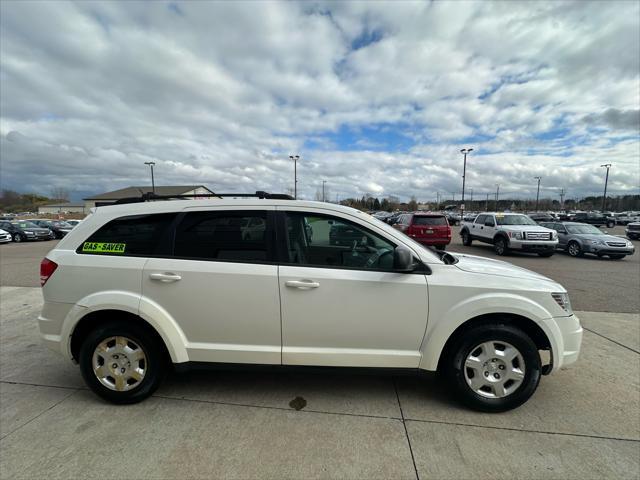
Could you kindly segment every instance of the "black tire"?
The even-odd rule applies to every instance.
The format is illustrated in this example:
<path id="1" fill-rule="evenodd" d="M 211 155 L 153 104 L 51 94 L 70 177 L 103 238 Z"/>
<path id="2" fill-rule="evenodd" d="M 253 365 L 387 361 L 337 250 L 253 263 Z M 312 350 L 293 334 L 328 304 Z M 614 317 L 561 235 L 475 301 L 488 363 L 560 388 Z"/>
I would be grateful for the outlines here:
<path id="1" fill-rule="evenodd" d="M 117 404 L 130 404 L 139 402 L 147 398 L 158 388 L 164 375 L 168 361 L 164 350 L 158 339 L 146 328 L 138 324 L 120 321 L 115 321 L 101 325 L 89 333 L 82 343 L 78 358 L 81 372 L 87 386 L 97 395 L 110 402 Z M 146 371 L 139 385 L 127 391 L 118 391 L 112 390 L 103 385 L 94 373 L 92 365 L 94 350 L 103 340 L 117 336 L 125 336 L 141 347 L 146 357 Z"/>
<path id="2" fill-rule="evenodd" d="M 494 239 L 494 250 L 497 255 L 504 256 L 508 254 L 508 244 L 506 240 L 503 236 L 499 236 Z"/>
<path id="3" fill-rule="evenodd" d="M 613 228 L 615 225 L 615 223 L 613 222 L 608 222 L 607 224 L 607 228 Z"/>
<path id="4" fill-rule="evenodd" d="M 609 255 L 609 258 L 613 260 L 619 260 L 624 258 L 626 256 L 622 254 L 611 254 L 613 255 Z"/>
<path id="5" fill-rule="evenodd" d="M 472 240 L 471 236 L 468 231 L 464 230 L 461 234 L 463 246 L 471 246 L 472 244 Z"/>
<path id="6" fill-rule="evenodd" d="M 442 370 L 453 394 L 463 403 L 472 409 L 487 412 L 502 412 L 513 409 L 523 404 L 533 395 L 539 384 L 542 369 L 540 356 L 537 347 L 528 335 L 521 330 L 511 325 L 497 323 L 473 327 L 459 336 L 447 351 Z M 509 343 L 519 351 L 524 361 L 524 378 L 519 386 L 507 396 L 499 398 L 488 398 L 477 393 L 469 386 L 465 377 L 465 360 L 478 345 L 488 341 L 503 342 Z"/>
<path id="7" fill-rule="evenodd" d="M 539 256 L 544 258 L 548 258 L 554 255 L 555 252 L 551 251 L 552 252 L 539 252 L 538 254 Z"/>
<path id="8" fill-rule="evenodd" d="M 573 257 L 579 257 L 583 256 L 583 252 L 581 247 L 579 243 L 574 241 L 572 241 L 568 243 L 566 250 L 569 255 Z"/>
<path id="9" fill-rule="evenodd" d="M 12 239 L 13 237 L 13 242 L 19 243 L 24 240 L 23 239 L 22 236 L 18 233 L 14 233 Z"/>

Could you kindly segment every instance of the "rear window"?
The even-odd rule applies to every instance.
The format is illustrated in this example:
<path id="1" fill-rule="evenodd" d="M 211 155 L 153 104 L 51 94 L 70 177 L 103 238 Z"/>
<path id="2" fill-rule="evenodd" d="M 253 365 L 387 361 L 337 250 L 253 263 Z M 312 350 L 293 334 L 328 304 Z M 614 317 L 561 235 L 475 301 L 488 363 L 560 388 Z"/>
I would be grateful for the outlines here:
<path id="1" fill-rule="evenodd" d="M 110 221 L 94 233 L 81 244 L 77 251 L 84 254 L 101 254 L 125 256 L 129 255 L 140 256 L 152 256 L 157 254 L 160 241 L 175 217 L 175 213 L 140 215 L 123 217 Z"/>
<path id="2" fill-rule="evenodd" d="M 413 225 L 419 225 L 440 226 L 445 226 L 449 224 L 444 216 L 413 216 Z"/>

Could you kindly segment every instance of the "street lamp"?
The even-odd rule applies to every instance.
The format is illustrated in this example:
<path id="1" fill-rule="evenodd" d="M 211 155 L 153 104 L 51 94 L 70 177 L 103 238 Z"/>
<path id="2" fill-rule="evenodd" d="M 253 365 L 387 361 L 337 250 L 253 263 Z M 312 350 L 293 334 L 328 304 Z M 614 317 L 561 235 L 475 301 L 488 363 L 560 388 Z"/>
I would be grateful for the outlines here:
<path id="1" fill-rule="evenodd" d="M 474 150 L 472 149 L 474 148 L 468 148 L 470 149 L 464 148 L 466 149 L 461 149 L 460 151 L 464 156 L 462 181 L 463 179 L 462 188 L 461 213 L 461 218 L 464 218 L 464 211 L 465 207 L 464 203 L 465 199 L 465 191 L 466 169 L 466 164 L 467 154 Z"/>
<path id="2" fill-rule="evenodd" d="M 297 155 L 293 156 L 294 155 L 290 155 L 289 157 L 294 163 L 294 199 L 297 199 L 297 162 L 301 156 Z"/>
<path id="3" fill-rule="evenodd" d="M 605 184 L 603 200 L 602 205 L 602 213 L 604 214 L 606 206 L 606 202 L 607 188 L 608 182 L 609 170 L 613 164 L 609 163 L 608 164 L 604 164 L 600 166 L 606 168 L 606 173 Z"/>
<path id="4" fill-rule="evenodd" d="M 536 198 L 535 211 L 538 212 L 539 198 L 539 194 L 541 177 L 539 176 L 537 176 L 532 178 L 537 179 L 537 193 Z"/>
<path id="5" fill-rule="evenodd" d="M 322 183 L 322 201 L 325 202 L 325 188 L 326 180 L 323 180 Z"/>
<path id="6" fill-rule="evenodd" d="M 154 168 L 155 162 L 149 161 L 151 162 L 144 162 L 145 165 L 149 165 L 151 170 L 152 191 L 155 194 L 154 172 Z"/>

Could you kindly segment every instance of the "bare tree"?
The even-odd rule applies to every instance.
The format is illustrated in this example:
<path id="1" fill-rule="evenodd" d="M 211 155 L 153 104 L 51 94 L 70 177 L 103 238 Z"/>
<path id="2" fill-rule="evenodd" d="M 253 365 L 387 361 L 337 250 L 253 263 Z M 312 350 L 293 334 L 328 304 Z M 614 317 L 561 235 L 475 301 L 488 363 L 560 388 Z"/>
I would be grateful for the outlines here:
<path id="1" fill-rule="evenodd" d="M 50 195 L 53 200 L 69 202 L 69 190 L 63 187 L 52 187 Z"/>

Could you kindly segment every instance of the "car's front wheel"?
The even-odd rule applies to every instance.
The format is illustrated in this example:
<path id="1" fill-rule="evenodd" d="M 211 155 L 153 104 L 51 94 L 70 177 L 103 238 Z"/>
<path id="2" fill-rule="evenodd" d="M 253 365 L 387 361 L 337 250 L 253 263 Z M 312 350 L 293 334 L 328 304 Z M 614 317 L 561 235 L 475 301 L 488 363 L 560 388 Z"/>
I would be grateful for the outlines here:
<path id="1" fill-rule="evenodd" d="M 87 385 L 99 396 L 111 402 L 119 404 L 127 404 L 139 402 L 151 395 L 160 384 L 166 363 L 164 353 L 159 342 L 146 328 L 136 324 L 114 321 L 100 326 L 89 333 L 81 345 L 78 359 L 83 377 Z"/>
<path id="2" fill-rule="evenodd" d="M 508 249 L 507 242 L 504 237 L 500 236 L 494 240 L 494 250 L 498 255 L 503 256 L 507 254 L 508 253 Z"/>
<path id="3" fill-rule="evenodd" d="M 571 256 L 574 257 L 578 257 L 583 255 L 582 249 L 578 243 L 574 241 L 568 243 L 567 249 L 567 253 Z"/>
<path id="4" fill-rule="evenodd" d="M 443 370 L 452 390 L 461 401 L 471 408 L 487 412 L 500 412 L 516 408 L 528 400 L 536 390 L 541 377 L 541 360 L 536 346 L 528 335 L 516 327 L 505 324 L 491 324 L 473 327 L 458 338 L 448 351 Z"/>
<path id="5" fill-rule="evenodd" d="M 18 243 L 22 241 L 23 240 L 21 235 L 18 233 L 14 233 L 12 239 L 13 237 L 13 242 L 17 242 Z"/>

